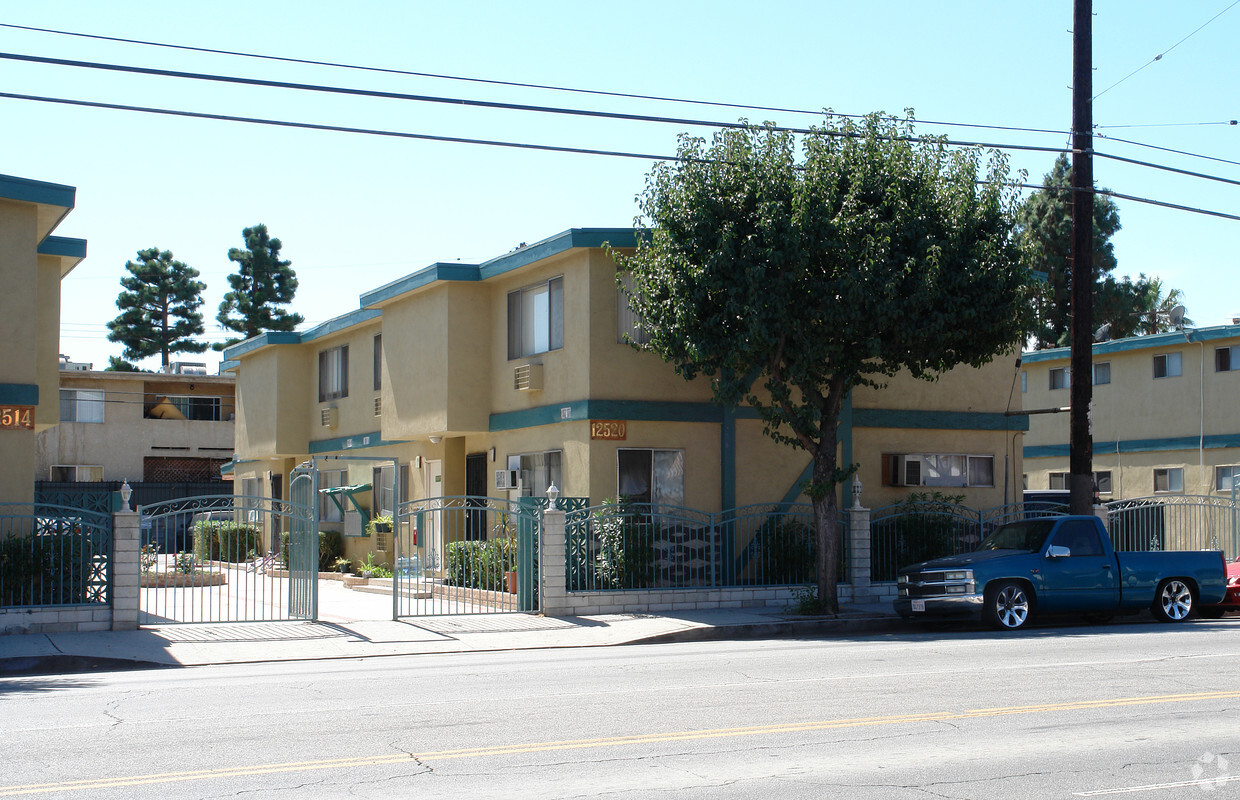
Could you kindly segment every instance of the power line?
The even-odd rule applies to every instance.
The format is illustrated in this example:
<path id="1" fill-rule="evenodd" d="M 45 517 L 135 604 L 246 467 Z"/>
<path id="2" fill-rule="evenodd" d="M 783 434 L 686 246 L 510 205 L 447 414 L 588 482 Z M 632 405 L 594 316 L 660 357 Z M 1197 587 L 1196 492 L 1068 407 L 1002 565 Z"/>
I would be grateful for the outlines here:
<path id="1" fill-rule="evenodd" d="M 824 109 L 809 110 L 786 107 L 757 105 L 591 89 L 422 72 L 309 59 L 287 57 L 108 36 L 6 23 L 0 23 L 0 27 L 122 43 L 298 64 L 371 72 L 521 88 L 574 93 L 601 96 L 749 110 L 811 115 L 823 115 Z M 1061 134 L 1065 131 L 1014 126 L 943 121 L 920 120 L 921 124 L 942 126 L 1038 133 Z M 831 115 L 848 118 L 862 118 L 866 115 L 831 112 Z M 895 116 L 887 119 L 901 119 Z"/>
<path id="2" fill-rule="evenodd" d="M 1153 123 L 1095 126 L 1103 130 L 1129 128 L 1181 127 L 1224 126 L 1236 126 L 1240 120 L 1227 120 L 1175 123 Z"/>
<path id="3" fill-rule="evenodd" d="M 1147 62 L 1091 98 L 1091 102 L 1097 99 L 1154 63 L 1162 59 L 1166 55 L 1217 19 L 1236 5 L 1240 4 L 1240 0 L 1236 0 L 1212 17 L 1196 29 L 1178 41 L 1168 49 L 1154 56 L 1151 60 Z"/>
<path id="4" fill-rule="evenodd" d="M 1093 155 L 1097 157 L 1170 172 L 1187 176 L 1200 178 L 1233 185 L 1240 186 L 1240 180 L 1231 179 L 1152 163 L 1095 151 Z"/>
<path id="5" fill-rule="evenodd" d="M 512 103 L 373 90 L 181 71 L 26 55 L 0 52 L 0 59 L 107 71 L 271 88 L 276 88 L 370 98 L 402 100 L 501 110 L 510 110 L 618 120 L 729 129 L 748 129 L 749 123 L 707 120 Z M 943 143 L 954 146 L 991 148 L 1054 153 L 1063 152 L 1063 148 L 1003 144 L 945 139 Z M 814 134 L 813 129 L 771 125 L 770 130 L 806 135 Z M 825 131 L 828 136 L 843 136 L 850 135 L 841 132 Z M 917 137 L 892 137 L 898 140 L 915 141 Z"/>
<path id="6" fill-rule="evenodd" d="M 1240 165 L 1240 161 L 1233 160 L 1171 148 L 1116 137 L 1108 136 L 1099 132 L 1098 137 L 1111 141 L 1167 152 L 1189 157 L 1198 158 L 1223 163 L 1235 165 Z"/>
<path id="7" fill-rule="evenodd" d="M 0 92 L 0 98 L 6 98 L 65 105 L 138 112 L 169 116 L 226 121 L 290 128 L 337 132 L 452 143 L 480 145 L 576 154 L 632 158 L 659 161 L 692 161 L 680 157 L 551 145 L 465 138 L 309 123 L 134 106 Z M 1240 220 L 1238 216 L 1199 208 L 1174 204 L 1101 190 L 1093 190 L 1100 194 L 1107 194 L 1119 198 L 1218 217 Z M 1053 188 L 1035 184 L 1009 182 L 1005 184 L 1014 188 L 1048 190 Z"/>

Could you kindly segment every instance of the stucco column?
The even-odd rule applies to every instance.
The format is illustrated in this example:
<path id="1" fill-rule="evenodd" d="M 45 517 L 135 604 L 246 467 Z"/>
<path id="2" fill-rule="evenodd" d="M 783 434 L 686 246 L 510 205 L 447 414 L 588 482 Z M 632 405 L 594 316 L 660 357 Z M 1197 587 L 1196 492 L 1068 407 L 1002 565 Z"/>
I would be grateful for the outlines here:
<path id="1" fill-rule="evenodd" d="M 1098 504 L 1093 506 L 1094 515 L 1100 519 L 1105 529 L 1110 533 L 1109 518 L 1109 509 L 1104 505 Z"/>
<path id="2" fill-rule="evenodd" d="M 848 577 L 852 587 L 854 603 L 870 602 L 872 598 L 871 585 L 871 552 L 870 509 L 855 505 L 847 510 L 849 523 L 848 527 L 849 549 Z"/>
<path id="3" fill-rule="evenodd" d="M 140 565 L 139 559 L 140 539 L 139 513 L 132 511 L 117 511 L 113 515 L 112 583 L 111 588 L 112 630 L 135 630 L 138 626 L 139 585 Z"/>
<path id="4" fill-rule="evenodd" d="M 544 615 L 563 615 L 567 606 L 565 512 L 549 508 L 542 513 L 542 527 L 539 539 L 540 561 L 540 588 L 541 610 Z"/>

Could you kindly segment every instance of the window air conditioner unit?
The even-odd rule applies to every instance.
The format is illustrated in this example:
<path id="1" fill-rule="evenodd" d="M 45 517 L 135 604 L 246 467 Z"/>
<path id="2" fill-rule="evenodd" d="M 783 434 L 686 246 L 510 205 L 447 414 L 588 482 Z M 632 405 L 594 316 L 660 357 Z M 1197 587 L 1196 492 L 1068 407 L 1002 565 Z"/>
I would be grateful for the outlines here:
<path id="1" fill-rule="evenodd" d="M 514 367 L 514 390 L 519 391 L 541 391 L 543 387 L 543 368 L 541 364 L 528 363 Z"/>
<path id="2" fill-rule="evenodd" d="M 518 474 L 516 470 L 509 470 L 503 469 L 494 471 L 496 489 L 514 489 L 518 488 Z"/>
<path id="3" fill-rule="evenodd" d="M 350 509 L 345 511 L 344 518 L 344 536 L 362 536 L 363 530 L 360 511 Z"/>
<path id="4" fill-rule="evenodd" d="M 321 417 L 321 426 L 328 428 L 336 428 L 338 425 L 338 409 L 335 407 L 321 409 L 320 413 Z"/>

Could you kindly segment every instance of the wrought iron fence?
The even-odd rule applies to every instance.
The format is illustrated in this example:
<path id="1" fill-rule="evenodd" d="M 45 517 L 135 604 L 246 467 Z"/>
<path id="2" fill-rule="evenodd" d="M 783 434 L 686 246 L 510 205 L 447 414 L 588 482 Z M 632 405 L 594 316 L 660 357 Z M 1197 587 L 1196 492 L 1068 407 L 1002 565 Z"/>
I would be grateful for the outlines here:
<path id="1" fill-rule="evenodd" d="M 871 580 L 875 582 L 895 581 L 899 569 L 906 565 L 934 558 L 971 551 L 981 542 L 983 528 L 981 512 L 958 504 L 933 501 L 909 501 L 875 510 L 871 517 Z"/>
<path id="2" fill-rule="evenodd" d="M 1116 550 L 1127 551 L 1192 550 L 1210 549 L 1223 551 L 1228 559 L 1235 558 L 1240 552 L 1240 508 L 1228 497 L 1167 495 L 1120 500 L 1107 503 L 1111 539 Z"/>
<path id="3" fill-rule="evenodd" d="M 46 503 L 0 503 L 0 606 L 50 606 L 109 603 L 112 573 L 112 520 L 111 515 L 90 510 Z"/>
<path id="4" fill-rule="evenodd" d="M 576 508 L 566 512 L 566 582 L 568 591 L 647 590 L 685 588 L 804 585 L 815 582 L 816 546 L 812 506 L 805 504 L 758 504 L 714 513 L 679 507 L 619 501 L 588 508 Z M 838 581 L 847 580 L 847 518 L 841 515 Z"/>
<path id="5" fill-rule="evenodd" d="M 397 617 L 455 614 L 476 614 L 538 610 L 538 530 L 541 510 L 536 499 L 527 498 L 514 502 L 479 496 L 424 499 L 401 503 L 393 519 L 396 554 L 393 572 L 394 612 Z"/>

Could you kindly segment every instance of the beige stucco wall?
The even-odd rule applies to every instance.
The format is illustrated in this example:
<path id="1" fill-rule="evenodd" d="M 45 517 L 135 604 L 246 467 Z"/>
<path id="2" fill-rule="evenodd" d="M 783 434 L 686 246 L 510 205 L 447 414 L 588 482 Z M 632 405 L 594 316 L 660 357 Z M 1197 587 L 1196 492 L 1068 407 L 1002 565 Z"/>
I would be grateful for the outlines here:
<path id="1" fill-rule="evenodd" d="M 39 255 L 38 260 L 37 301 L 34 307 L 36 319 L 35 329 L 36 381 L 39 387 L 40 400 L 36 413 L 36 432 L 45 430 L 57 424 L 59 408 L 58 399 L 59 362 L 58 355 L 60 330 L 61 276 L 62 262 L 59 257 Z"/>

